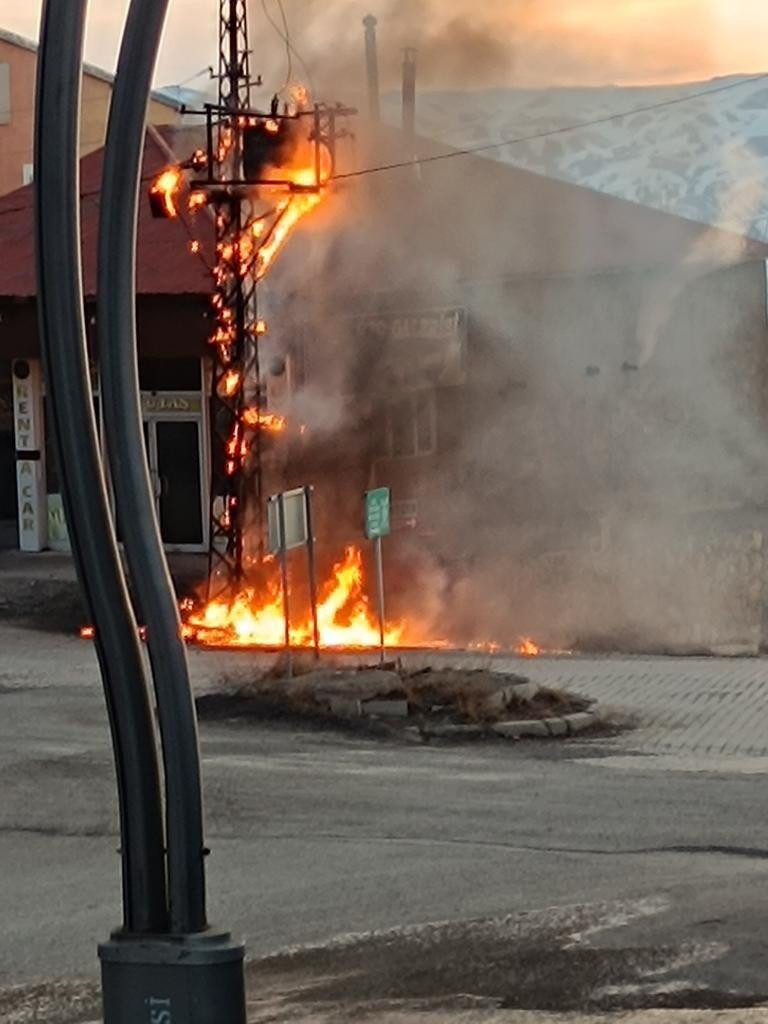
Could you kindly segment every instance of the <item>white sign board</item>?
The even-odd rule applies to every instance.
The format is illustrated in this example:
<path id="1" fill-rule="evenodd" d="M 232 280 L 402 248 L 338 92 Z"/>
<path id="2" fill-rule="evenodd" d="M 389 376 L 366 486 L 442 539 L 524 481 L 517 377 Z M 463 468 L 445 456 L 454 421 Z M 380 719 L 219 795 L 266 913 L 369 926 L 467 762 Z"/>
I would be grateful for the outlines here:
<path id="1" fill-rule="evenodd" d="M 272 554 L 277 554 L 284 550 L 289 550 L 307 545 L 309 541 L 309 521 L 307 504 L 308 496 L 305 487 L 270 497 L 268 504 L 268 539 L 269 549 Z M 280 500 L 282 496 L 285 533 L 284 539 L 281 535 L 280 524 Z"/>

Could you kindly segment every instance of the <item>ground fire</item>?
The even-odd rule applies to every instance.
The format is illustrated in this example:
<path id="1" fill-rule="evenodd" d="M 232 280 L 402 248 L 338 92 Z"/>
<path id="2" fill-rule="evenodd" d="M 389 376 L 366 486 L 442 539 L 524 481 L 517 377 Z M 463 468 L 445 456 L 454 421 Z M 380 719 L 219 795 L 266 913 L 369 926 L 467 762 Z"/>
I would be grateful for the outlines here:
<path id="1" fill-rule="evenodd" d="M 262 588 L 246 587 L 232 598 L 223 597 L 209 602 L 197 610 L 187 605 L 183 634 L 187 640 L 204 646 L 223 647 L 281 647 L 284 641 L 284 624 L 282 592 L 278 583 L 274 580 Z M 318 595 L 318 621 L 321 647 L 363 649 L 376 647 L 380 641 L 378 623 L 365 592 L 362 555 L 358 548 L 351 546 L 346 549 L 343 561 L 334 566 L 332 575 Z M 313 623 L 307 610 L 291 626 L 291 641 L 294 647 L 310 647 L 313 643 Z M 403 643 L 405 624 L 389 624 L 384 632 L 387 645 L 395 647 Z"/>

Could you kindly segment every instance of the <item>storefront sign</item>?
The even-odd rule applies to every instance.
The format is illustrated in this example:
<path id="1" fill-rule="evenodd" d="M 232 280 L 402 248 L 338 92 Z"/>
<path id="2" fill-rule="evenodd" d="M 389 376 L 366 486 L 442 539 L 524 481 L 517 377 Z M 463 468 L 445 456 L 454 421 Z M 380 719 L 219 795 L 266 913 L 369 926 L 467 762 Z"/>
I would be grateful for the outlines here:
<path id="1" fill-rule="evenodd" d="M 371 346 L 371 361 L 388 385 L 394 384 L 410 387 L 457 386 L 464 382 L 467 338 L 467 316 L 464 308 L 452 307 L 412 312 L 363 316 L 353 318 L 353 333 L 360 344 Z"/>
<path id="2" fill-rule="evenodd" d="M 15 446 L 17 454 L 17 478 L 19 546 L 21 550 L 33 552 L 44 550 L 47 542 L 47 506 L 44 458 L 44 431 L 42 397 L 42 375 L 38 361 L 16 360 L 12 366 Z"/>
<path id="3" fill-rule="evenodd" d="M 45 481 L 41 460 L 19 459 L 17 465 L 18 513 L 19 547 L 22 551 L 35 552 L 43 550 L 46 544 L 47 526 L 47 504 L 45 492 Z"/>
<path id="4" fill-rule="evenodd" d="M 39 452 L 44 448 L 43 429 L 41 371 L 39 364 L 34 361 L 18 360 L 13 365 L 13 386 L 15 447 L 18 452 Z"/>
<path id="5" fill-rule="evenodd" d="M 202 400 L 200 394 L 156 393 L 142 392 L 141 397 L 142 411 L 144 415 L 176 414 L 197 415 L 202 412 Z"/>
<path id="6" fill-rule="evenodd" d="M 48 545 L 52 550 L 63 551 L 70 551 L 70 543 L 61 494 L 49 494 L 47 501 L 48 523 Z"/>

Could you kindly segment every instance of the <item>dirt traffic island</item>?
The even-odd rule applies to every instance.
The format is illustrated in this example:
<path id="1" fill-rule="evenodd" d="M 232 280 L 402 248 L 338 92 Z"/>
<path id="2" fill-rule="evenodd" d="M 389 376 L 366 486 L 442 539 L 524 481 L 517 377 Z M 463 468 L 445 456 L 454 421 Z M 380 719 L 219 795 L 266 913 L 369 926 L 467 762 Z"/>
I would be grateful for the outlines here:
<path id="1" fill-rule="evenodd" d="M 204 721 L 241 718 L 309 720 L 426 741 L 436 739 L 502 738 L 507 739 L 566 737 L 599 728 L 603 723 L 589 698 L 545 687 L 521 675 L 478 669 L 423 668 L 416 671 L 407 670 L 398 662 L 379 667 L 352 669 L 328 668 L 299 672 L 289 679 L 277 668 L 251 682 L 223 685 L 221 692 L 197 698 L 198 713 Z"/>

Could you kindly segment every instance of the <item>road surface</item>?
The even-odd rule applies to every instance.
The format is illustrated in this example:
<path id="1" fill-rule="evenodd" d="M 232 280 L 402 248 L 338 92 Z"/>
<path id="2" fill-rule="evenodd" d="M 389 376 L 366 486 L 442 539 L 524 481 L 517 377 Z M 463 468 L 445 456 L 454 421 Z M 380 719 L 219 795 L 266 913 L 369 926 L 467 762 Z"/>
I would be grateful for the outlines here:
<path id="1" fill-rule="evenodd" d="M 768 663 L 758 660 L 558 659 L 527 664 L 526 670 L 546 682 L 567 685 L 638 714 L 641 728 L 624 736 L 581 742 L 484 743 L 457 747 L 402 745 L 303 728 L 225 721 L 202 727 L 212 919 L 244 935 L 251 958 L 269 957 L 252 976 L 261 1000 L 278 999 L 286 1014 L 321 1005 L 416 1007 L 450 1021 L 460 1005 L 494 1023 L 498 1009 L 547 1013 L 554 1010 L 748 1006 L 768 1001 L 768 805 L 765 774 L 768 767 Z M 35 986 L 58 1006 L 65 1020 L 87 1020 L 89 1003 L 66 992 L 95 992 L 95 944 L 119 923 L 116 809 L 106 722 L 93 651 L 80 640 L 0 625 L 0 987 Z M 251 656 L 193 652 L 196 687 L 210 690 L 220 675 L 247 674 Z M 0 992 L 0 1020 L 27 1020 L 6 1010 Z M 50 989 L 51 979 L 65 979 L 64 988 Z"/>

